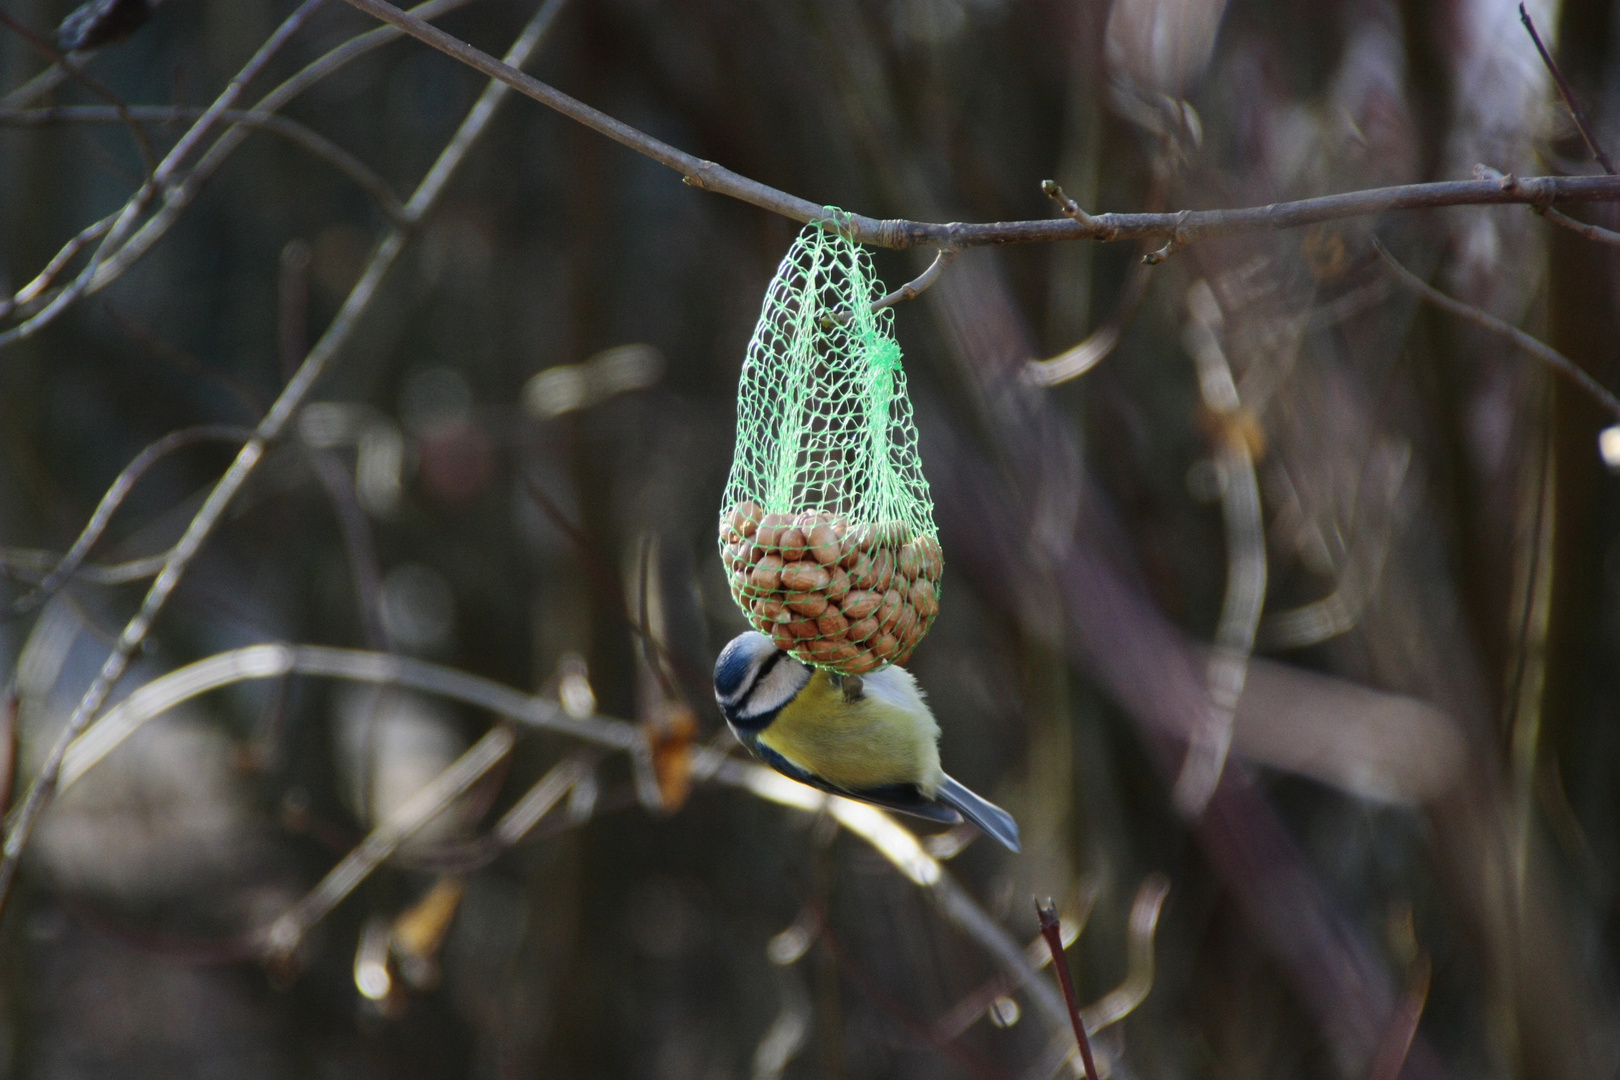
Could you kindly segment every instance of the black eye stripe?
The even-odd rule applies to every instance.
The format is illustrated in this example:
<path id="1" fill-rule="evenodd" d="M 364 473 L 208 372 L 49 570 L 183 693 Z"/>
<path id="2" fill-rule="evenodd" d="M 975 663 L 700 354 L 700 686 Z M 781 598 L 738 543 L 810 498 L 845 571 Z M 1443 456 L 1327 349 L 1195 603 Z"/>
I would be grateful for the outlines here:
<path id="1" fill-rule="evenodd" d="M 730 700 L 736 703 L 744 702 L 750 699 L 757 688 L 761 686 L 779 661 L 786 657 L 786 654 L 778 650 L 769 655 L 757 667 L 753 673 L 753 677 L 749 680 L 733 694 Z"/>
<path id="2" fill-rule="evenodd" d="M 779 662 L 787 657 L 787 653 L 777 650 L 767 657 L 765 661 L 760 665 L 755 677 L 749 687 L 750 691 L 765 679 Z"/>
<path id="3" fill-rule="evenodd" d="M 723 701 L 728 704 L 734 704 L 746 701 L 774 668 L 774 666 L 788 655 L 777 649 L 759 663 L 739 685 L 724 697 Z"/>

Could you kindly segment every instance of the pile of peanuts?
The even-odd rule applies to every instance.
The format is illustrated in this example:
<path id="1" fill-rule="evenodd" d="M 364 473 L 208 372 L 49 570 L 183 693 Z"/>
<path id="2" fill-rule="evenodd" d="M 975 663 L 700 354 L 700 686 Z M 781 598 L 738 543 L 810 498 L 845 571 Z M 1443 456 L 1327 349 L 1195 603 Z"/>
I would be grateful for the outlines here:
<path id="1" fill-rule="evenodd" d="M 732 596 L 756 628 L 772 637 L 779 648 L 807 662 L 845 674 L 861 675 L 890 664 L 905 664 L 939 611 L 938 590 L 943 567 L 943 551 L 932 536 L 912 537 L 910 527 L 900 522 L 855 525 L 830 512 L 766 513 L 754 502 L 743 502 L 721 516 L 719 535 L 722 560 L 730 580 Z"/>

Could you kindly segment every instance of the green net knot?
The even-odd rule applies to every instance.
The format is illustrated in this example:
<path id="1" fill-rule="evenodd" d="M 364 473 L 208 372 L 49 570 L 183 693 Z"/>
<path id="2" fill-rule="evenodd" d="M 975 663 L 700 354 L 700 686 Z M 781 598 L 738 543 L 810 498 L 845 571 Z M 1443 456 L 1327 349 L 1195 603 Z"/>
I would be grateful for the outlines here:
<path id="1" fill-rule="evenodd" d="M 849 238 L 850 215 L 828 206 L 828 218 L 807 225 L 782 261 L 767 291 L 739 378 L 737 443 L 721 510 L 720 547 L 735 599 L 753 625 L 804 661 L 848 674 L 859 674 L 908 659 L 937 614 L 943 560 L 917 447 L 917 435 L 891 310 L 871 307 L 885 294 L 866 250 Z"/>
<path id="2" fill-rule="evenodd" d="M 853 242 L 853 227 L 854 215 L 833 205 L 823 205 L 824 217 L 810 224 Z"/>

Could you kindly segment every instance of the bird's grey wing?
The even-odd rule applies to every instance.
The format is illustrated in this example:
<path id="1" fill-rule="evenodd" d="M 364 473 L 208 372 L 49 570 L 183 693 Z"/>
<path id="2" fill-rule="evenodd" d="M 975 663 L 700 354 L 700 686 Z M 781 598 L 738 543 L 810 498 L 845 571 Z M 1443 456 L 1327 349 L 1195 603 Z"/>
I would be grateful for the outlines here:
<path id="1" fill-rule="evenodd" d="M 828 793 L 854 799 L 910 815 L 946 824 L 957 824 L 963 819 L 953 807 L 927 798 L 915 784 L 893 784 L 858 790 L 847 790 L 831 784 L 800 767 L 757 739 L 749 743 L 750 749 L 763 761 L 777 771 L 795 780 Z"/>

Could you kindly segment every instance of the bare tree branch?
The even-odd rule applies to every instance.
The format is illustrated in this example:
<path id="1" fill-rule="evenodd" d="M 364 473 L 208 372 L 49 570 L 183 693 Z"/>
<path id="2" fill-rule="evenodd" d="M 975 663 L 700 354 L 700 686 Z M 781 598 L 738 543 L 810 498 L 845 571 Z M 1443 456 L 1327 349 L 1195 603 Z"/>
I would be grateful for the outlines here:
<path id="1" fill-rule="evenodd" d="M 253 128 L 260 128 L 285 138 L 329 164 L 372 197 L 390 221 L 399 221 L 402 210 L 398 197 L 385 180 L 348 151 L 307 126 L 284 116 L 259 110 L 232 110 L 222 113 L 223 120 Z M 116 109 L 91 106 L 58 106 L 47 108 L 16 110 L 0 109 L 0 126 L 46 126 L 58 124 L 115 122 L 121 119 Z M 199 119 L 205 110 L 197 107 L 165 106 L 130 106 L 123 110 L 137 124 Z"/>
<path id="2" fill-rule="evenodd" d="M 158 242 L 194 199 L 204 184 L 241 144 L 248 134 L 245 118 L 229 127 L 180 182 L 171 185 L 159 209 L 111 254 L 105 254 L 106 244 L 96 257 L 101 263 L 92 270 L 87 285 L 76 281 L 71 287 L 79 291 L 65 296 L 60 293 L 50 299 L 51 313 L 40 313 L 46 323 L 81 296 L 93 294 L 118 278 Z M 385 26 L 359 35 L 319 57 L 267 94 L 250 113 L 257 117 L 269 116 L 314 85 L 352 61 L 402 36 L 400 30 Z M 411 10 L 422 18 L 434 18 L 467 5 L 474 0 L 429 0 Z M 51 261 L 58 271 L 85 243 L 81 233 Z M 96 236 L 103 235 L 128 212 L 128 205 L 109 217 Z M 14 310 L 0 302 L 0 316 Z M 0 347 L 14 339 L 0 333 Z M 41 327 L 35 326 L 22 336 L 28 336 Z M 135 199 L 150 198 L 137 191 Z M 5 100 L 12 105 L 14 95 Z"/>
<path id="3" fill-rule="evenodd" d="M 39 312 L 17 326 L 0 334 L 0 347 L 28 338 L 49 324 L 72 303 L 89 290 L 103 262 L 123 241 L 153 198 L 168 185 L 185 160 L 241 95 L 246 87 L 326 0 L 305 0 L 260 47 L 197 121 L 181 138 L 152 172 L 150 178 L 126 203 L 88 264 L 75 280 Z M 4 894 L 5 875 L 0 870 L 0 900 Z"/>
<path id="4" fill-rule="evenodd" d="M 1541 212 L 1543 217 L 1590 240 L 1620 247 L 1620 233 L 1608 229 L 1578 221 L 1549 206 Z"/>
<path id="5" fill-rule="evenodd" d="M 85 74 L 78 66 L 68 63 L 67 57 L 48 42 L 5 11 L 0 8 L 0 22 L 20 37 L 32 48 L 53 61 L 56 69 L 110 104 L 120 122 L 130 130 L 142 160 L 144 174 L 150 180 L 155 172 L 156 159 L 146 132 L 134 119 L 124 102 L 98 81 Z"/>
<path id="6" fill-rule="evenodd" d="M 151 577 L 160 571 L 167 557 L 167 552 L 114 564 L 100 564 L 81 562 L 75 570 L 74 579 L 98 585 L 112 585 L 123 584 Z M 0 570 L 15 577 L 42 583 L 62 561 L 63 554 L 44 550 L 0 547 Z"/>
<path id="7" fill-rule="evenodd" d="M 70 549 L 37 587 L 10 605 L 9 614 L 16 615 L 31 611 L 47 600 L 70 579 L 104 531 L 111 518 L 140 477 L 162 458 L 176 450 L 205 441 L 247 442 L 254 436 L 251 429 L 225 425 L 205 425 L 172 432 L 143 449 L 120 473 L 103 495 L 91 517 Z"/>
<path id="8" fill-rule="evenodd" d="M 334 356 L 345 345 L 409 237 L 407 229 L 395 225 L 377 246 L 367 266 L 323 336 L 311 350 L 242 450 L 193 518 L 99 672 L 80 699 L 23 803 L 7 828 L 0 868 L 0 911 L 8 897 L 20 858 L 37 818 L 52 797 L 68 747 L 101 708 L 190 563 L 263 456 L 269 442 L 283 433 Z M 424 219 L 475 142 L 487 128 L 507 90 L 494 81 L 484 90 L 405 207 L 406 220 L 412 229 Z M 565 0 L 546 0 L 507 55 L 516 64 L 525 64 L 548 30 Z M 320 0 L 308 0 L 301 13 Z"/>
<path id="9" fill-rule="evenodd" d="M 272 960 L 285 960 L 291 956 L 309 929 L 322 919 L 406 840 L 444 811 L 511 751 L 516 738 L 510 726 L 496 726 L 432 781 L 425 785 L 325 876 L 313 890 L 273 922 L 264 934 L 263 948 Z"/>
<path id="10" fill-rule="evenodd" d="M 631 751 L 643 738 L 636 724 L 599 716 L 571 717 L 558 704 L 453 668 L 397 655 L 327 647 L 262 644 L 219 653 L 170 672 L 141 686 L 87 729 L 69 747 L 59 770 L 61 788 L 69 787 L 150 720 L 195 697 L 239 682 L 298 674 L 400 686 L 463 701 L 534 728 L 555 731 L 608 750 Z M 825 813 L 878 851 L 908 879 L 928 890 L 944 916 L 975 940 L 1029 988 L 1035 1002 L 1051 1020 L 1060 1022 L 1068 1014 L 1054 987 L 1034 978 L 1037 969 L 1023 948 L 922 847 L 916 836 L 876 806 L 825 794 L 756 763 L 740 761 L 712 748 L 701 748 L 694 763 L 693 777 L 744 790 L 758 797 L 810 813 Z M 581 775 L 575 769 L 541 783 L 512 809 L 496 827 L 499 843 L 515 843 Z M 323 897 L 322 902 L 356 869 L 376 866 L 375 851 L 408 836 L 404 811 L 382 828 L 365 861 L 354 861 Z M 1148 963 L 1144 972 L 1137 947 L 1137 918 L 1134 913 L 1130 975 L 1115 995 L 1144 994 L 1151 983 L 1151 921 L 1148 926 Z M 481 763 L 494 764 L 496 746 L 472 760 L 470 751 L 452 769 L 466 768 L 436 791 L 450 799 L 478 777 L 465 775 Z M 1117 1021 L 1120 1002 L 1099 1003 L 1087 1009 L 1098 1026 Z M 411 805 L 431 819 L 434 800 Z"/>
<path id="11" fill-rule="evenodd" d="M 897 250 L 926 245 L 947 249 L 1004 244 L 1086 240 L 1110 241 L 1166 239 L 1172 250 L 1207 238 L 1249 231 L 1284 229 L 1327 221 L 1394 211 L 1464 205 L 1528 204 L 1542 207 L 1556 202 L 1620 201 L 1620 177 L 1508 177 L 1513 182 L 1480 180 L 1401 185 L 1250 208 L 1147 214 L 1086 214 L 1077 207 L 1065 219 L 980 223 L 932 223 L 898 219 L 881 220 L 857 214 L 839 217 L 839 225 L 858 242 Z M 353 5 L 595 131 L 682 174 L 686 184 L 743 201 L 800 222 L 829 220 L 828 208 L 771 187 L 673 147 L 523 73 L 383 0 L 346 0 Z"/>
<path id="12" fill-rule="evenodd" d="M 1448 296 L 1419 278 L 1400 263 L 1374 238 L 1372 242 L 1374 249 L 1396 281 L 1446 311 L 1491 332 L 1510 339 L 1520 348 L 1566 378 L 1620 419 L 1620 399 L 1566 356 L 1515 327 L 1479 309 Z"/>
<path id="13" fill-rule="evenodd" d="M 1583 139 L 1596 160 L 1608 175 L 1616 175 L 1616 168 L 1596 138 L 1585 114 L 1563 74 L 1545 46 L 1525 6 L 1522 2 L 1518 8 L 1521 21 L 1532 40 L 1544 64 L 1552 78 Z"/>

